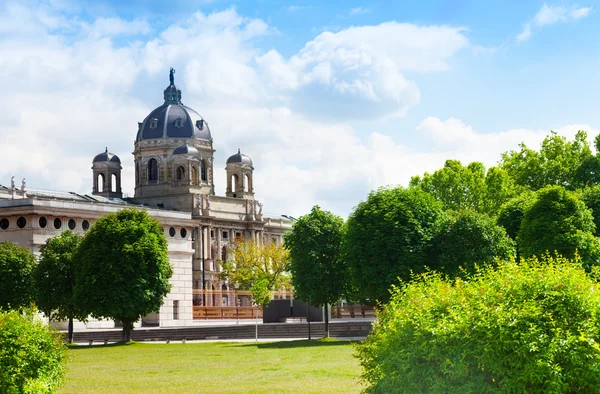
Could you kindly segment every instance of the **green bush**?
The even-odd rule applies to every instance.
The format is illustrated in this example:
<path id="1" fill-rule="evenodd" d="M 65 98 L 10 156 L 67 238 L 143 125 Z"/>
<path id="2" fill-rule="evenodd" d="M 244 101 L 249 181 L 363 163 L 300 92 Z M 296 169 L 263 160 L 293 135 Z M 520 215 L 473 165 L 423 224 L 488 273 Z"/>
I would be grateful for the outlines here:
<path id="1" fill-rule="evenodd" d="M 0 309 L 19 309 L 30 306 L 33 299 L 33 291 L 34 287 L 33 272 L 36 265 L 36 260 L 32 253 L 28 250 L 22 247 L 16 245 L 8 241 L 0 243 Z"/>
<path id="2" fill-rule="evenodd" d="M 489 267 L 481 269 L 466 281 L 459 279 L 452 281 L 432 271 L 394 288 L 391 300 L 379 314 L 379 319 L 366 341 L 358 347 L 358 356 L 364 369 L 362 377 L 368 384 L 366 392 L 375 393 L 600 393 L 600 284 L 586 274 L 578 258 L 574 262 L 545 255 L 541 262 L 534 258 L 500 264 L 496 270 Z"/>
<path id="3" fill-rule="evenodd" d="M 62 381 L 64 374 L 64 365 L 65 347 L 59 333 L 53 331 L 45 324 L 35 319 L 31 313 L 23 315 L 15 311 L 5 312 L 0 311 L 0 393 L 4 394 L 23 393 L 53 393 Z"/>

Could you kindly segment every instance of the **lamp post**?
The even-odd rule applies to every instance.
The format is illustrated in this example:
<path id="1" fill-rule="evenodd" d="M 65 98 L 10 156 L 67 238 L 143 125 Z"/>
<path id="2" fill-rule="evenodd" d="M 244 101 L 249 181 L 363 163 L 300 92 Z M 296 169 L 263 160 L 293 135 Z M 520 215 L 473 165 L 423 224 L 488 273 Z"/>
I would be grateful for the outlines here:
<path id="1" fill-rule="evenodd" d="M 205 281 L 205 249 L 204 238 L 205 234 L 204 232 L 205 226 L 201 224 L 201 238 L 202 268 L 202 301 L 203 307 L 206 307 L 206 296 L 205 292 L 206 288 Z"/>

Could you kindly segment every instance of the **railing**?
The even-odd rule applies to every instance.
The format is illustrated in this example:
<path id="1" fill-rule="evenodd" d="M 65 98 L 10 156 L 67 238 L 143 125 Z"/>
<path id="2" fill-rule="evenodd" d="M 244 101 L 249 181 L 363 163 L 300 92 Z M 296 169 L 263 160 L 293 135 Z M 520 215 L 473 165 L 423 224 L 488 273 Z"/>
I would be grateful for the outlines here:
<path id="1" fill-rule="evenodd" d="M 242 306 L 238 307 L 234 306 L 225 306 L 221 307 L 209 306 L 193 306 L 193 319 L 202 319 L 206 320 L 213 319 L 252 319 L 256 318 L 256 314 L 257 308 L 250 306 Z M 258 308 L 258 318 L 261 319 L 263 314 L 262 308 Z"/>
<path id="2" fill-rule="evenodd" d="M 363 305 L 359 305 L 347 304 L 343 306 L 339 305 L 332 306 L 332 318 L 353 318 L 360 317 L 364 318 L 369 317 L 375 317 L 375 310 L 371 307 Z"/>

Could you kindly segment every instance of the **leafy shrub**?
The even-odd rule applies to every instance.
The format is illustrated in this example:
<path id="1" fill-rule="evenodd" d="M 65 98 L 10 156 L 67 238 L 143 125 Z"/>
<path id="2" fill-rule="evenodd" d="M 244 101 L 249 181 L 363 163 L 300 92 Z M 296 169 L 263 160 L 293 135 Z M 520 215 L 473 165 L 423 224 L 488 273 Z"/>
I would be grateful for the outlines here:
<path id="1" fill-rule="evenodd" d="M 466 281 L 459 279 L 452 281 L 435 272 L 426 273 L 393 289 L 391 300 L 379 314 L 379 320 L 366 341 L 358 347 L 358 356 L 364 369 L 362 378 L 369 384 L 366 393 L 479 393 L 488 392 L 513 393 L 600 393 L 600 285 L 586 274 L 578 259 L 572 262 L 564 258 L 545 255 L 542 261 L 531 259 L 500 264 L 496 270 L 489 267 L 481 269 Z"/>
<path id="2" fill-rule="evenodd" d="M 45 324 L 35 319 L 32 313 L 22 315 L 16 311 L 4 312 L 0 311 L 0 393 L 53 393 L 62 381 L 64 374 L 64 363 L 65 347 L 58 333 L 53 331 Z"/>

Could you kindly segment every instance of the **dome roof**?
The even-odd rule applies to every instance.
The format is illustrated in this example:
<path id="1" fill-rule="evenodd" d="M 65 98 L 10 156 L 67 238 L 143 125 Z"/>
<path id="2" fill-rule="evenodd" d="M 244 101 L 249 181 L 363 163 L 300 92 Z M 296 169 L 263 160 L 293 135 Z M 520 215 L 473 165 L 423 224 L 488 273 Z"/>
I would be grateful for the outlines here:
<path id="1" fill-rule="evenodd" d="M 172 68 L 170 76 L 171 83 L 164 91 L 164 104 L 156 108 L 140 123 L 136 140 L 138 141 L 151 139 L 164 138 L 196 138 L 204 140 L 212 141 L 210 130 L 207 124 L 204 120 L 197 112 L 181 103 L 181 90 L 175 85 L 173 76 L 174 71 Z"/>
<path id="2" fill-rule="evenodd" d="M 99 154 L 94 157 L 93 162 L 108 162 L 106 161 L 121 163 L 121 162 L 118 156 L 112 153 L 108 152 L 107 148 L 104 150 L 106 151 Z"/>
<path id="3" fill-rule="evenodd" d="M 238 149 L 238 153 L 231 156 L 227 159 L 227 164 L 232 163 L 241 163 L 252 164 L 252 161 L 250 157 L 244 154 L 241 154 L 240 149 Z"/>
<path id="4" fill-rule="evenodd" d="M 194 155 L 198 154 L 198 150 L 196 148 L 185 143 L 184 145 L 178 147 L 173 151 L 173 155 Z"/>

